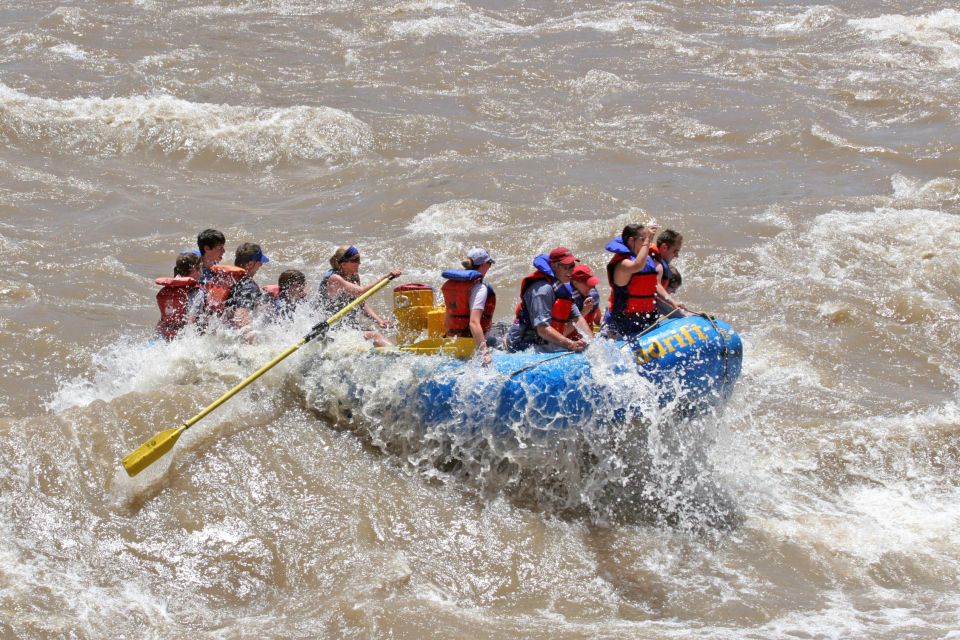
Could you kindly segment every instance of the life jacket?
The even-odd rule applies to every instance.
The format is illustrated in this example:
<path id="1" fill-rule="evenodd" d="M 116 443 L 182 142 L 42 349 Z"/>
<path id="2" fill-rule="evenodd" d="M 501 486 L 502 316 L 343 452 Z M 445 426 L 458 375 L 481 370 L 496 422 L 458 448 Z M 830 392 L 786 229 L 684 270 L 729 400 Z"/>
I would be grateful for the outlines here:
<path id="1" fill-rule="evenodd" d="M 471 312 L 470 303 L 470 294 L 477 281 L 487 288 L 487 296 L 485 305 L 482 311 L 480 323 L 482 331 L 485 335 L 492 325 L 493 316 L 496 305 L 496 297 L 493 288 L 488 284 L 482 282 L 483 275 L 477 270 L 448 270 L 441 273 L 446 280 L 441 289 L 444 298 L 445 308 L 444 326 L 448 337 L 471 337 L 469 325 Z"/>
<path id="2" fill-rule="evenodd" d="M 600 314 L 599 294 L 593 295 L 581 296 L 574 288 L 572 294 L 574 301 L 581 313 L 588 326 L 594 327 L 599 324 Z M 584 314 L 582 309 L 587 298 L 592 298 L 595 303 L 590 312 Z M 595 289 L 591 289 L 591 293 L 595 292 Z"/>
<path id="3" fill-rule="evenodd" d="M 222 314 L 225 308 L 225 304 L 230 295 L 231 289 L 247 272 L 240 267 L 225 265 L 214 265 L 210 268 L 212 275 L 205 284 L 206 294 L 206 313 L 210 315 L 217 315 Z"/>
<path id="4" fill-rule="evenodd" d="M 162 287 L 156 297 L 161 316 L 156 328 L 157 333 L 167 340 L 172 340 L 186 325 L 187 303 L 191 292 L 200 286 L 194 278 L 186 277 L 165 277 L 155 279 L 156 284 Z"/>
<path id="5" fill-rule="evenodd" d="M 626 286 L 619 286 L 615 284 L 614 275 L 616 265 L 627 259 L 635 259 L 636 255 L 618 237 L 609 243 L 605 248 L 615 254 L 606 268 L 611 291 L 609 309 L 612 316 L 629 317 L 656 313 L 656 288 L 657 282 L 656 265 L 652 258 L 648 256 L 643 269 L 631 275 L 630 279 Z"/>
<path id="6" fill-rule="evenodd" d="M 527 276 L 521 281 L 521 301 L 516 310 L 516 322 L 525 327 L 531 328 L 529 316 L 523 296 L 529 287 L 539 281 L 547 281 L 553 285 L 555 299 L 551 309 L 551 315 L 550 326 L 562 334 L 571 320 L 572 310 L 574 303 L 568 287 L 564 286 L 556 286 L 556 280 L 547 262 L 545 270 L 543 263 L 539 263 L 535 259 L 534 264 L 539 268 Z"/>
<path id="7" fill-rule="evenodd" d="M 657 245 L 652 243 L 650 246 L 648 255 L 657 263 L 661 264 L 663 268 L 662 276 L 660 282 L 665 290 L 668 286 L 671 274 L 669 261 L 663 259 Z"/>

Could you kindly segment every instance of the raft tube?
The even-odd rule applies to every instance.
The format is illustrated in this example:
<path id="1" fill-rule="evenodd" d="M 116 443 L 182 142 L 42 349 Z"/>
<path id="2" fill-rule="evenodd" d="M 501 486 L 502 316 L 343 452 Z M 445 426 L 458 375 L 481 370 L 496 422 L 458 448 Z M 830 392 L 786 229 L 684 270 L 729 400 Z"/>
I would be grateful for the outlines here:
<path id="1" fill-rule="evenodd" d="M 476 376 L 476 362 L 464 362 L 448 358 L 449 363 L 426 370 L 414 393 L 415 410 L 424 426 L 442 426 L 445 430 L 463 433 L 479 432 L 507 435 L 521 424 L 526 434 L 572 429 L 595 421 L 594 408 L 616 406 L 615 388 L 597 382 L 603 375 L 625 375 L 633 368 L 637 376 L 651 383 L 661 407 L 673 403 L 699 411 L 722 406 L 729 399 L 741 371 L 742 343 L 737 333 L 725 322 L 705 315 L 663 320 L 646 333 L 630 339 L 614 341 L 596 339 L 584 353 L 492 352 L 492 364 L 499 376 Z M 601 349 L 619 350 L 617 357 L 604 359 L 607 371 L 598 370 L 593 362 L 606 355 L 592 352 Z M 619 419 L 626 417 L 626 408 L 618 408 Z"/>

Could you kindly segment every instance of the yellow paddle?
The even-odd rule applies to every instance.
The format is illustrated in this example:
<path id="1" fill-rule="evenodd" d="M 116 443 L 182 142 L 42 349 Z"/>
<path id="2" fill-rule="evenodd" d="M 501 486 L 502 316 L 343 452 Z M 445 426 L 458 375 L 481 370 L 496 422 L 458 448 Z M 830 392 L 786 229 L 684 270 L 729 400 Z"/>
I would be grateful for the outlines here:
<path id="1" fill-rule="evenodd" d="M 129 476 L 135 476 L 160 458 L 172 448 L 184 431 L 208 415 L 281 361 L 315 338 L 324 336 L 329 328 L 376 293 L 396 276 L 391 275 L 383 279 L 329 318 L 315 325 L 305 337 L 285 350 L 237 385 L 216 400 L 199 413 L 178 427 L 159 432 L 135 450 L 123 458 L 122 463 Z"/>

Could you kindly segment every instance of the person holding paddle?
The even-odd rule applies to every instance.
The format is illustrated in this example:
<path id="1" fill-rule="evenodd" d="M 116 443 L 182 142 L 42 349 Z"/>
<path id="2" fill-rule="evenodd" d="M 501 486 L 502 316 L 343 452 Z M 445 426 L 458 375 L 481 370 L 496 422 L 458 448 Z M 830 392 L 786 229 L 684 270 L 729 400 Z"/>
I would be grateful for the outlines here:
<path id="1" fill-rule="evenodd" d="M 331 269 L 323 274 L 319 287 L 319 303 L 331 310 L 341 309 L 352 300 L 367 292 L 383 279 L 391 279 L 403 274 L 399 269 L 393 269 L 377 281 L 364 287 L 360 285 L 359 271 L 361 260 L 359 251 L 354 245 L 345 245 L 339 247 L 330 258 Z M 392 346 L 391 342 L 378 331 L 371 328 L 361 328 L 365 338 L 372 341 L 376 347 Z M 369 305 L 365 304 L 360 308 L 364 314 L 375 322 L 379 329 L 386 329 L 390 324 L 381 317 Z"/>

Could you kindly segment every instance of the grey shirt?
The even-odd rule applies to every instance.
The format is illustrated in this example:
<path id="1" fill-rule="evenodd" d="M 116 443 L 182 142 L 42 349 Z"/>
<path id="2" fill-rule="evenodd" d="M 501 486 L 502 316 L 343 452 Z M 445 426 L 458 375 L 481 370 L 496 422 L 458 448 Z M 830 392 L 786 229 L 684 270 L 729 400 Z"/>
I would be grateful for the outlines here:
<path id="1" fill-rule="evenodd" d="M 522 324 L 516 321 L 511 327 L 507 336 L 507 343 L 511 351 L 522 350 L 531 346 L 536 346 L 538 351 L 564 351 L 564 347 L 550 343 L 546 343 L 536 331 L 536 327 L 548 324 L 552 318 L 552 309 L 556 296 L 553 285 L 547 281 L 543 280 L 532 283 L 523 294 L 523 300 L 529 324 Z M 581 317 L 579 309 L 574 304 L 571 309 L 571 321 Z"/>

